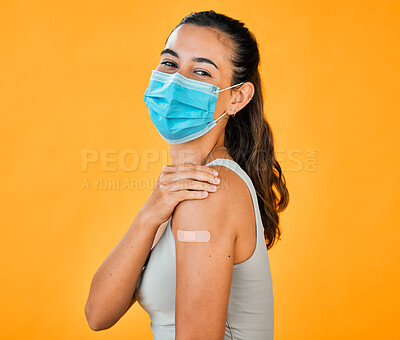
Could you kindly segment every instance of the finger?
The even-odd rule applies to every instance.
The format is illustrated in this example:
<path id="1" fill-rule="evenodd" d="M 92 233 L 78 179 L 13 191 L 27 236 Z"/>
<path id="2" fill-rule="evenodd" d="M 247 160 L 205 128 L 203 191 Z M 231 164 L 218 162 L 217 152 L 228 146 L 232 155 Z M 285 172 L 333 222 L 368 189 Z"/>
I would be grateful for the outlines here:
<path id="1" fill-rule="evenodd" d="M 213 176 L 217 176 L 219 172 L 211 167 L 199 164 L 191 163 L 182 163 L 184 164 L 180 164 L 176 165 L 176 171 L 190 171 L 194 170 L 203 171 L 215 175 Z"/>
<path id="2" fill-rule="evenodd" d="M 187 171 L 181 171 L 173 173 L 169 173 L 164 175 L 163 178 L 166 183 L 170 183 L 181 180 L 186 179 L 190 179 L 198 181 L 202 181 L 207 182 L 211 184 L 219 184 L 220 180 L 219 178 L 208 172 L 201 171 L 197 170 L 189 170 Z"/>
<path id="3" fill-rule="evenodd" d="M 215 184 L 211 184 L 207 182 L 193 180 L 191 179 L 180 179 L 182 180 L 175 181 L 171 183 L 170 182 L 169 190 L 171 191 L 188 190 L 193 190 L 208 191 L 213 192 L 217 190 L 217 186 Z"/>
<path id="4" fill-rule="evenodd" d="M 176 172 L 176 166 L 174 165 L 164 165 L 162 169 L 161 170 L 161 174 L 171 173 Z"/>
<path id="5" fill-rule="evenodd" d="M 177 198 L 177 201 L 180 202 L 184 200 L 193 199 L 202 199 L 207 197 L 208 196 L 208 192 L 206 191 L 194 191 L 186 190 L 182 190 L 174 193 L 174 194 Z"/>

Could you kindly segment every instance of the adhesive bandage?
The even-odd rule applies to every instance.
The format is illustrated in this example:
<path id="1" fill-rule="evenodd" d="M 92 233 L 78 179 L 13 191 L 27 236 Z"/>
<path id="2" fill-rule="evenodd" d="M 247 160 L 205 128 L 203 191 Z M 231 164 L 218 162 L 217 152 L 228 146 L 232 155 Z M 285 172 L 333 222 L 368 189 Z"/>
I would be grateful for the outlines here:
<path id="1" fill-rule="evenodd" d="M 179 241 L 186 242 L 207 242 L 210 240 L 211 236 L 209 232 L 207 231 L 191 231 L 177 230 L 177 237 Z"/>

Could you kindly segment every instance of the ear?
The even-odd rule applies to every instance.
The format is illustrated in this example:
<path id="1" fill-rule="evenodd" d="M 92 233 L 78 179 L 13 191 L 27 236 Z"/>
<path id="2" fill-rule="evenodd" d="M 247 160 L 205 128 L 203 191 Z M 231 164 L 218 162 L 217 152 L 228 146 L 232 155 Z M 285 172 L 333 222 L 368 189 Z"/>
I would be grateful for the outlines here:
<path id="1" fill-rule="evenodd" d="M 254 86 L 251 82 L 246 82 L 240 86 L 236 91 L 235 89 L 233 95 L 232 93 L 232 98 L 228 106 L 227 110 L 226 110 L 229 115 L 233 115 L 247 105 L 250 100 L 251 100 L 253 96 L 255 91 Z"/>

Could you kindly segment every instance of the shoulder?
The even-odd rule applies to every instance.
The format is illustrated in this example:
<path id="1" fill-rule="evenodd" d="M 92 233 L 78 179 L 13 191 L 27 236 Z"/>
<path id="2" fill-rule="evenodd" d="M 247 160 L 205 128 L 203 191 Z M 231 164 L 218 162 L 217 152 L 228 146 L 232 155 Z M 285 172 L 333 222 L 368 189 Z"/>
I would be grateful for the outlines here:
<path id="1" fill-rule="evenodd" d="M 175 235 L 177 229 L 183 228 L 196 230 L 200 227 L 205 226 L 213 231 L 217 236 L 220 234 L 230 238 L 236 238 L 238 229 L 234 227 L 243 215 L 246 206 L 243 202 L 251 200 L 250 194 L 246 184 L 236 172 L 224 166 L 219 165 L 209 166 L 218 171 L 218 177 L 221 183 L 217 184 L 217 192 L 209 192 L 207 197 L 202 199 L 185 200 L 179 203 L 175 209 L 172 218 L 172 228 Z"/>

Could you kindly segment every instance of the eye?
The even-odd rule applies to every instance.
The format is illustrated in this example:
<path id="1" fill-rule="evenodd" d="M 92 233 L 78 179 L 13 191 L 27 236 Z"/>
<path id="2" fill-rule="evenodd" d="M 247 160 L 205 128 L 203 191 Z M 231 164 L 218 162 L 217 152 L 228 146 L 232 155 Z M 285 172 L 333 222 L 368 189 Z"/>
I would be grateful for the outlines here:
<path id="1" fill-rule="evenodd" d="M 176 69 L 177 65 L 176 64 L 170 61 L 165 61 L 161 62 L 161 64 L 166 66 L 169 67 L 175 67 Z"/>
<path id="2" fill-rule="evenodd" d="M 202 70 L 198 70 L 197 72 L 196 70 L 196 73 L 199 72 L 203 72 L 203 74 L 200 74 L 198 73 L 199 75 L 211 77 L 211 75 L 207 72 Z"/>

